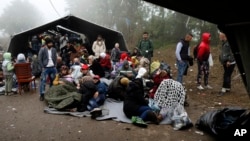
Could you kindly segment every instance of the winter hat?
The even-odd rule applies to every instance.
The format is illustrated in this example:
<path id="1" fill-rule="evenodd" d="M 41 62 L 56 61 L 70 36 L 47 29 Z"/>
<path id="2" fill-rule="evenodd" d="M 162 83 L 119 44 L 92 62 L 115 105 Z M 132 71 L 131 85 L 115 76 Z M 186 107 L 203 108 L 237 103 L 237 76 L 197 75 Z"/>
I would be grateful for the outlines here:
<path id="1" fill-rule="evenodd" d="M 89 68 L 90 67 L 86 64 L 83 64 L 81 68 L 83 70 L 88 70 Z"/>
<path id="2" fill-rule="evenodd" d="M 22 61 L 26 60 L 26 59 L 23 53 L 19 53 L 17 57 L 17 61 Z"/>
<path id="3" fill-rule="evenodd" d="M 101 58 L 105 58 L 106 57 L 106 53 L 102 52 L 100 55 Z"/>
<path id="4" fill-rule="evenodd" d="M 146 74 L 147 70 L 145 68 L 141 67 L 139 70 L 137 75 L 136 78 L 141 78 Z"/>
<path id="5" fill-rule="evenodd" d="M 129 83 L 129 79 L 126 77 L 124 77 L 120 79 L 120 83 L 125 86 L 127 86 Z"/>

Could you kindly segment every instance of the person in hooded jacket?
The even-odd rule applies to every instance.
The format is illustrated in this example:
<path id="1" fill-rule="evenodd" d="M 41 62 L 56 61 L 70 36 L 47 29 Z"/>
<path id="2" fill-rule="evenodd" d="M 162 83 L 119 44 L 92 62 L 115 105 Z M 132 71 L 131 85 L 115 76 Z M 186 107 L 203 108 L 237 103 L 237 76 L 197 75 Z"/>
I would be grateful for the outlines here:
<path id="1" fill-rule="evenodd" d="M 198 48 L 197 57 L 198 73 L 197 77 L 197 81 L 198 87 L 196 87 L 200 90 L 202 90 L 204 89 L 202 85 L 201 84 L 202 79 L 202 75 L 204 75 L 204 82 L 205 88 L 209 89 L 213 89 L 212 88 L 209 84 L 208 86 L 209 69 L 209 61 L 208 61 L 210 54 L 210 46 L 211 34 L 206 32 L 202 34 L 202 40 Z"/>
<path id="2" fill-rule="evenodd" d="M 12 56 L 11 58 L 11 53 L 9 52 L 5 52 L 3 56 L 4 60 L 2 66 L 4 77 L 6 82 L 5 85 L 5 95 L 10 95 L 12 92 L 13 80 L 14 70 L 14 66 L 11 60 Z"/>
<path id="3" fill-rule="evenodd" d="M 148 105 L 149 102 L 148 101 L 144 96 L 143 82 L 142 78 L 137 78 L 135 79 L 129 83 L 127 90 L 127 91 L 124 102 L 123 109 L 124 114 L 133 121 L 133 117 L 136 117 L 141 119 L 144 121 L 150 121 L 154 123 L 159 124 L 159 121 L 157 115 Z"/>

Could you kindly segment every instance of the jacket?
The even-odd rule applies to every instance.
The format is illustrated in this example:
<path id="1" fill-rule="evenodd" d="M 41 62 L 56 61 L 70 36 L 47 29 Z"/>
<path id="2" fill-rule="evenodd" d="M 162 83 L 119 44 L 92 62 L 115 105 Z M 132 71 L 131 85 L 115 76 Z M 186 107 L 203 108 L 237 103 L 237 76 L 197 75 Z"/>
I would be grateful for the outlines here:
<path id="1" fill-rule="evenodd" d="M 222 43 L 221 52 L 219 57 L 221 64 L 223 64 L 228 61 L 231 62 L 231 63 L 235 61 L 234 57 L 231 51 L 231 48 L 228 42 L 229 41 L 222 41 Z"/>
<path id="2" fill-rule="evenodd" d="M 13 75 L 14 73 L 14 66 L 11 61 L 11 53 L 10 52 L 6 52 L 6 54 L 5 52 L 3 56 L 4 60 L 2 66 L 4 76 L 5 75 Z"/>
<path id="3" fill-rule="evenodd" d="M 210 35 L 211 37 L 210 33 L 203 33 L 202 36 L 202 40 L 199 46 L 197 56 L 197 60 L 201 62 L 204 61 L 208 61 L 208 60 L 210 53 Z"/>
<path id="4" fill-rule="evenodd" d="M 131 118 L 133 116 L 140 116 L 141 113 L 138 112 L 140 107 L 143 106 L 147 106 L 148 104 L 148 102 L 144 97 L 143 80 L 141 78 L 137 78 L 139 79 L 136 79 L 132 82 L 130 82 L 128 87 L 126 96 L 125 97 L 123 108 L 123 110 L 125 114 L 128 118 Z"/>
<path id="5" fill-rule="evenodd" d="M 41 48 L 38 55 L 39 64 L 40 64 L 42 68 L 45 68 L 47 65 L 49 60 L 48 59 L 48 48 L 46 47 L 42 48 Z M 54 64 L 55 68 L 56 67 L 57 61 L 57 53 L 56 49 L 52 47 L 51 49 L 52 55 L 52 60 Z"/>

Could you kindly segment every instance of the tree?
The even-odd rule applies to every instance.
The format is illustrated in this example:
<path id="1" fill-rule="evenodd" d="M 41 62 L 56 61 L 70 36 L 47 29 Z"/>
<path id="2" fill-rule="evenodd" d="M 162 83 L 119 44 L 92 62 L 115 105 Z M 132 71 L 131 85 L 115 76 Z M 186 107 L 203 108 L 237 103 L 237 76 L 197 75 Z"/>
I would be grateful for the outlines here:
<path id="1" fill-rule="evenodd" d="M 42 16 L 38 10 L 30 3 L 26 0 L 13 0 L 9 6 L 4 9 L 3 8 L 3 13 L 0 17 L 1 21 L 0 28 L 1 31 L 2 29 L 5 33 L 12 34 L 26 30 L 27 30 L 36 26 L 41 22 Z"/>

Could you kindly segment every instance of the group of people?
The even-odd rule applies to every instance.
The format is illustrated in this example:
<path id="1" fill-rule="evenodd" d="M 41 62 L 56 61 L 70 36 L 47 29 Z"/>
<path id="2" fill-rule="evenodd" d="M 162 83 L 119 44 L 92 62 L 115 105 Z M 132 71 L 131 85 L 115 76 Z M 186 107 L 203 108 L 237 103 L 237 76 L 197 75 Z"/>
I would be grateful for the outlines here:
<path id="1" fill-rule="evenodd" d="M 191 55 L 191 51 L 189 45 L 189 44 L 192 39 L 193 35 L 189 33 L 187 34 L 186 34 L 185 38 L 180 40 L 177 45 L 176 48 L 176 54 L 178 71 L 177 78 L 176 80 L 181 83 L 183 83 L 183 76 L 186 75 L 188 67 L 193 65 L 193 59 L 197 60 L 198 71 L 197 78 L 197 87 L 199 90 L 203 90 L 204 88 L 208 89 L 212 89 L 212 88 L 209 84 L 209 69 L 211 65 L 210 59 L 212 59 L 210 48 L 211 33 L 206 32 L 204 33 L 203 33 L 201 37 L 201 41 L 198 45 L 194 50 L 194 54 L 193 58 Z M 221 52 L 219 58 L 220 62 L 223 66 L 224 70 L 223 78 L 223 82 L 222 89 L 219 91 L 218 96 L 223 96 L 226 92 L 230 92 L 231 88 L 231 77 L 235 67 L 236 63 L 232 52 L 226 36 L 224 33 L 220 32 L 219 35 L 219 39 L 220 39 L 222 43 Z M 202 86 L 202 75 L 204 78 L 204 86 Z"/>
<path id="2" fill-rule="evenodd" d="M 119 48 L 119 43 L 115 43 L 110 53 L 106 49 L 105 42 L 102 36 L 98 36 L 96 41 L 93 44 L 92 49 L 94 54 L 89 54 L 85 47 L 81 46 L 77 50 L 76 45 L 69 41 L 66 41 L 64 46 L 61 47 L 59 54 L 54 45 L 52 38 L 45 38 L 44 47 L 40 48 L 37 58 L 40 69 L 40 87 L 39 92 L 41 101 L 47 100 L 49 104 L 60 110 L 67 110 L 83 112 L 87 110 L 92 112 L 94 118 L 101 115 L 99 107 L 103 105 L 106 98 L 112 98 L 116 100 L 124 101 L 123 110 L 124 114 L 135 124 L 144 127 L 148 125 L 143 121 L 149 121 L 158 124 L 172 112 L 169 112 L 176 109 L 174 108 L 188 105 L 186 99 L 186 93 L 183 85 L 183 76 L 186 72 L 188 67 L 193 64 L 193 57 L 191 57 L 189 44 L 192 39 L 193 35 L 189 33 L 182 39 L 178 43 L 176 47 L 176 55 L 178 72 L 176 81 L 171 76 L 170 69 L 160 62 L 155 70 L 151 70 L 151 59 L 153 56 L 153 44 L 149 37 L 148 33 L 144 31 L 142 39 L 132 53 L 122 52 Z M 208 85 L 209 67 L 210 45 L 211 35 L 208 33 L 203 33 L 201 42 L 197 50 L 197 56 L 198 72 L 197 79 L 198 89 L 204 89 L 200 82 L 203 74 L 205 87 L 211 89 L 212 87 Z M 220 38 L 223 43 L 222 48 L 222 52 L 220 56 L 220 60 L 224 67 L 224 80 L 222 89 L 219 94 L 220 96 L 231 90 L 231 76 L 236 63 L 230 50 L 230 46 L 224 33 L 220 33 Z M 3 71 L 6 81 L 6 93 L 10 91 L 9 81 L 14 67 L 10 60 L 10 53 L 4 53 Z M 48 82 L 50 87 L 47 91 L 45 88 Z"/>

